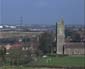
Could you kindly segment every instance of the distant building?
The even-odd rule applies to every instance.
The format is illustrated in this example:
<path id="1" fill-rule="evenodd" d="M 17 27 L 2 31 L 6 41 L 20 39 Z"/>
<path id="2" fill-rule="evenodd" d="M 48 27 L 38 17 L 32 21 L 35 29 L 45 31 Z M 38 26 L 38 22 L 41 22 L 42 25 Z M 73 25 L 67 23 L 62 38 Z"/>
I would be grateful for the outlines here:
<path id="1" fill-rule="evenodd" d="M 85 55 L 85 43 L 81 43 L 77 42 L 78 43 L 74 42 L 71 42 L 73 43 L 66 43 L 64 46 L 64 54 L 69 55 Z"/>
<path id="2" fill-rule="evenodd" d="M 4 27 L 0 25 L 0 29 L 2 29 Z"/>

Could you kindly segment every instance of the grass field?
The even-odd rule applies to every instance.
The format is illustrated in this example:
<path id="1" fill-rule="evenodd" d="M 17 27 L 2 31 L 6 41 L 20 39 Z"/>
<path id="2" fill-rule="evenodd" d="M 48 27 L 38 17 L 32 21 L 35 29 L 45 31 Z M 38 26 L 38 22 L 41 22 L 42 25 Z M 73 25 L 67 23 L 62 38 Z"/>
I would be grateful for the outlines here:
<path id="1" fill-rule="evenodd" d="M 65 57 L 59 56 L 55 56 L 57 57 L 53 57 L 41 58 L 36 62 L 36 65 L 49 65 L 62 66 L 85 66 L 85 56 L 63 56 Z"/>
<path id="2" fill-rule="evenodd" d="M 40 58 L 35 62 L 32 64 L 30 65 L 41 65 L 54 66 L 67 66 L 65 67 L 72 66 L 76 67 L 75 66 L 77 67 L 81 67 L 85 66 L 85 56 L 55 56 L 57 57 L 52 57 Z M 18 66 L 6 66 L 0 67 L 0 69 L 52 69 L 52 68 L 35 68 L 29 67 L 29 65 L 25 67 L 21 66 L 17 67 Z M 56 69 L 54 67 L 53 69 Z"/>

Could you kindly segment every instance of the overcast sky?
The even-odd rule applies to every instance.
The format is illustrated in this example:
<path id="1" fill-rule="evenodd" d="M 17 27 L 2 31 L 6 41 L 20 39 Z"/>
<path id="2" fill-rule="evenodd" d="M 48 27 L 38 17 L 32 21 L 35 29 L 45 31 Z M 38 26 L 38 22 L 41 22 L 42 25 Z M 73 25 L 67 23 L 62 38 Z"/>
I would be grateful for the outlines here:
<path id="1" fill-rule="evenodd" d="M 26 24 L 54 24 L 60 20 L 62 16 L 64 18 L 65 24 L 84 24 L 84 0 L 0 0 L 0 25 L 1 23 L 6 24 L 20 24 L 20 17 L 23 16 L 23 23 Z"/>

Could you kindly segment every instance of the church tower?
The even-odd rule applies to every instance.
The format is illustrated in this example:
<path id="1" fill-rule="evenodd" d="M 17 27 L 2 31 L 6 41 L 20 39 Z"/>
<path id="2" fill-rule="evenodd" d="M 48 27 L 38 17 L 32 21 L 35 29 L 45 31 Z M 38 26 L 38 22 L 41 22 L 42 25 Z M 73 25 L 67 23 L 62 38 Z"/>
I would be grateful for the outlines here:
<path id="1" fill-rule="evenodd" d="M 57 24 L 57 32 L 56 36 L 57 38 L 57 42 L 56 40 L 57 44 L 56 43 L 57 46 L 57 54 L 63 54 L 63 50 L 64 40 L 65 35 L 64 34 L 64 21 L 62 17 L 61 21 Z"/>

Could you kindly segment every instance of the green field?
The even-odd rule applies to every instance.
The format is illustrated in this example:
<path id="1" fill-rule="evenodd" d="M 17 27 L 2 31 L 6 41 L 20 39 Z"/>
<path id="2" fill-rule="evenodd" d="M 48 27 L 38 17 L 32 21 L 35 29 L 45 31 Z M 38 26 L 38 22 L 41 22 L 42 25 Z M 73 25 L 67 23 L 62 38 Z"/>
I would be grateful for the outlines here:
<path id="1" fill-rule="evenodd" d="M 38 58 L 38 60 L 35 62 L 32 63 L 32 64 L 30 64 L 30 65 L 34 65 L 35 66 L 35 65 L 40 65 L 41 66 L 41 65 L 46 65 L 46 66 L 60 66 L 63 67 L 64 66 L 64 67 L 74 66 L 74 67 L 84 67 L 85 66 L 85 56 L 55 56 L 55 57 L 51 57 L 51 56 L 49 56 L 45 58 Z M 3 67 L 0 67 L 0 69 L 50 69 L 50 68 L 32 68 L 32 67 L 29 67 L 29 64 L 28 65 L 26 65 L 26 67 L 25 66 L 10 66 L 9 64 L 8 66 L 3 66 Z M 52 69 L 52 68 L 51 69 Z"/>
<path id="2" fill-rule="evenodd" d="M 85 56 L 62 56 L 64 57 L 60 56 L 55 56 L 57 57 L 53 57 L 41 58 L 34 64 L 39 65 L 48 65 L 61 66 L 84 66 L 85 64 Z"/>

